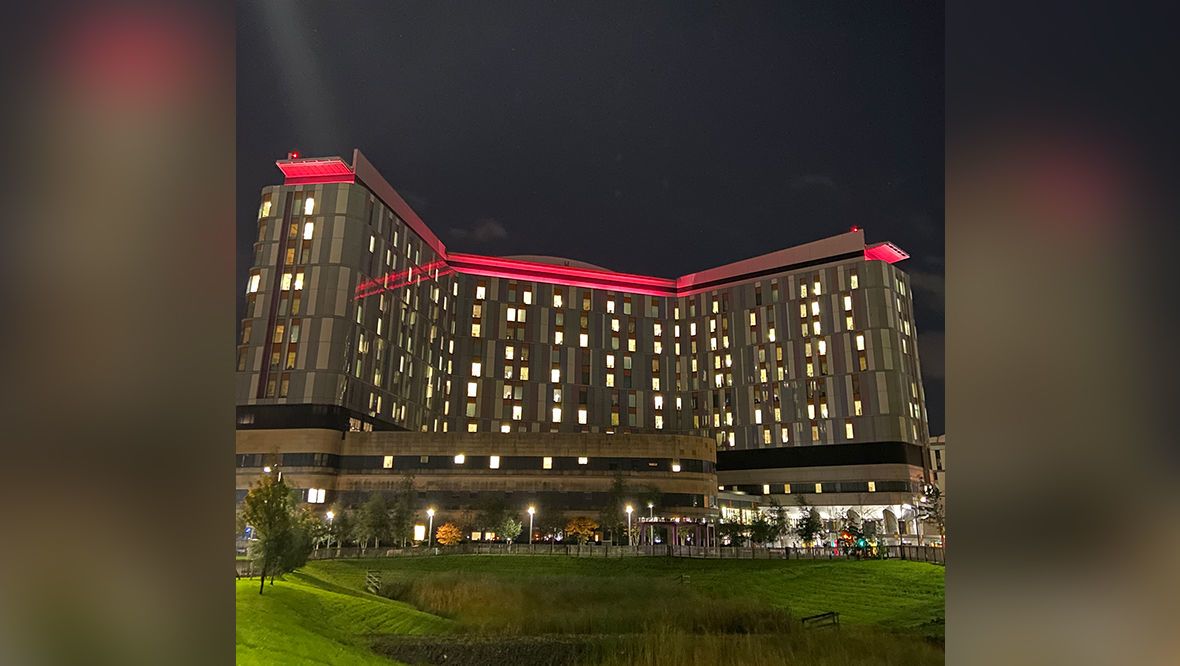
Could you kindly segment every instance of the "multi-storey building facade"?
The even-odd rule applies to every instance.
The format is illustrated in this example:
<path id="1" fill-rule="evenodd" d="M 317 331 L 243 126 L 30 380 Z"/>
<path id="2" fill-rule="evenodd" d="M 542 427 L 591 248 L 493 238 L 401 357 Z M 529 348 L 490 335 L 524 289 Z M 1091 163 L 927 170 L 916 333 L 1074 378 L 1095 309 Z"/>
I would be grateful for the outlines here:
<path id="1" fill-rule="evenodd" d="M 705 436 L 715 443 L 721 487 L 761 495 L 822 494 L 847 505 L 903 505 L 926 475 L 926 418 L 908 277 L 894 264 L 908 255 L 890 243 L 866 244 L 861 229 L 674 279 L 618 273 L 555 257 L 497 258 L 450 252 L 358 150 L 351 165 L 339 158 L 280 159 L 285 184 L 264 189 L 238 356 L 239 429 L 307 428 L 479 433 L 643 433 Z"/>

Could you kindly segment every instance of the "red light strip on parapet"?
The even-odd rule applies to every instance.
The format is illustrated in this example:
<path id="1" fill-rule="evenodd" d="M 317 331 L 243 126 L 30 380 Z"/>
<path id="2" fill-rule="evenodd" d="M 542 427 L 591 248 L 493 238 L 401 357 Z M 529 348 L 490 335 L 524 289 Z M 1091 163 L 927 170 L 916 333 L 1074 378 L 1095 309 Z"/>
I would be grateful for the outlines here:
<path id="1" fill-rule="evenodd" d="M 910 255 L 892 243 L 885 242 L 869 247 L 865 248 L 864 255 L 866 260 L 880 260 L 890 264 L 909 258 Z"/>
<path id="2" fill-rule="evenodd" d="M 285 176 L 285 185 L 329 183 L 350 183 L 355 181 L 355 174 L 352 168 L 342 158 L 336 157 L 328 158 L 307 158 L 284 160 L 279 160 L 275 163 Z"/>
<path id="3" fill-rule="evenodd" d="M 447 266 L 445 261 L 438 260 L 424 265 L 393 273 L 361 283 L 357 286 L 354 301 L 374 295 L 384 291 L 389 291 L 419 283 L 423 281 L 450 274 L 455 270 Z M 433 271 L 440 269 L 437 276 L 433 275 Z M 411 278 L 410 273 L 421 273 Z"/>
<path id="4" fill-rule="evenodd" d="M 546 264 L 476 255 L 450 253 L 447 263 L 460 273 L 521 280 L 531 280 L 560 285 L 661 296 L 677 296 L 676 280 L 646 276 L 566 266 Z"/>

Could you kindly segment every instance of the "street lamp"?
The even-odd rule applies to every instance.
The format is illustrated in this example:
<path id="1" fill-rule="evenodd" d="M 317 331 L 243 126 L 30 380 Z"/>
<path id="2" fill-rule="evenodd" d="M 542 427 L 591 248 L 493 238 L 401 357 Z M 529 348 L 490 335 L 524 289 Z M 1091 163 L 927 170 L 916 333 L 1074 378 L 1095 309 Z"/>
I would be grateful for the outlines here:
<path id="1" fill-rule="evenodd" d="M 650 521 L 654 520 L 654 501 L 648 501 L 647 506 L 649 509 L 649 546 L 654 546 L 654 523 Z"/>
<path id="2" fill-rule="evenodd" d="M 535 511 L 535 507 L 529 506 L 527 510 L 528 515 L 530 520 L 529 533 L 529 537 L 528 542 L 531 547 L 533 540 L 533 524 Z"/>
<path id="3" fill-rule="evenodd" d="M 631 527 L 631 518 L 633 511 L 632 505 L 628 504 L 625 509 L 627 516 L 627 521 L 628 525 L 627 534 L 628 539 L 627 540 L 628 546 L 632 546 Z"/>
<path id="4" fill-rule="evenodd" d="M 328 546 L 330 549 L 331 541 L 331 525 L 334 518 L 334 512 L 330 510 L 326 512 L 326 518 L 329 524 L 328 542 Z"/>
<path id="5" fill-rule="evenodd" d="M 428 542 L 428 548 L 432 546 L 433 528 L 433 518 L 435 514 L 435 510 L 432 508 L 428 508 L 427 513 L 429 519 Z"/>

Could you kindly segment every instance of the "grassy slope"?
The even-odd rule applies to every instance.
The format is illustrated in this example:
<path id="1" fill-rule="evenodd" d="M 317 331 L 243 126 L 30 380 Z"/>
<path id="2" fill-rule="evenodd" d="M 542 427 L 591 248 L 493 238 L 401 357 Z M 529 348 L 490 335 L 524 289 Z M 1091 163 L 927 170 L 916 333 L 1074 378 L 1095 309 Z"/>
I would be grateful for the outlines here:
<path id="1" fill-rule="evenodd" d="M 387 664 L 392 662 L 373 653 L 367 646 L 370 634 L 436 634 L 449 632 L 452 626 L 450 622 L 400 603 L 339 587 L 312 574 L 296 574 L 267 587 L 263 595 L 258 595 L 258 579 L 237 581 L 237 615 L 236 648 L 238 664 Z"/>
<path id="2" fill-rule="evenodd" d="M 611 579 L 611 585 L 627 585 L 629 580 L 639 588 L 651 579 L 678 580 L 681 573 L 689 576 L 689 586 L 717 596 L 757 598 L 788 610 L 796 617 L 833 610 L 840 612 L 842 621 L 854 624 L 868 624 L 903 630 L 930 630 L 929 624 L 944 616 L 944 567 L 907 561 L 743 561 L 648 558 L 601 560 L 561 557 L 455 556 L 376 560 L 346 560 L 318 562 L 309 566 L 318 576 L 348 588 L 360 588 L 366 569 L 390 569 L 405 573 L 459 571 L 491 575 L 524 583 L 530 576 L 570 576 Z"/>

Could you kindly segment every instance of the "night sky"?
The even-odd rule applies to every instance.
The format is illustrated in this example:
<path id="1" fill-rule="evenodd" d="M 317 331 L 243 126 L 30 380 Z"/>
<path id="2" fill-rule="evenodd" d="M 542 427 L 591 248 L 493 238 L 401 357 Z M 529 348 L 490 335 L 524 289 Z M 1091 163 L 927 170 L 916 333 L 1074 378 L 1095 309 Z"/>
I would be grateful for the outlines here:
<path id="1" fill-rule="evenodd" d="M 901 267 L 911 275 L 931 434 L 944 429 L 943 12 L 938 3 L 849 3 L 715 3 L 679 2 L 607 3 L 241 2 L 238 22 L 238 255 L 239 311 L 254 238 L 259 190 L 282 179 L 273 162 L 295 149 L 305 156 L 339 155 L 349 160 L 354 146 L 362 151 L 451 249 L 484 254 L 543 254 L 571 257 L 619 271 L 673 277 L 861 227 L 869 241 L 891 240 L 912 255 Z"/>

